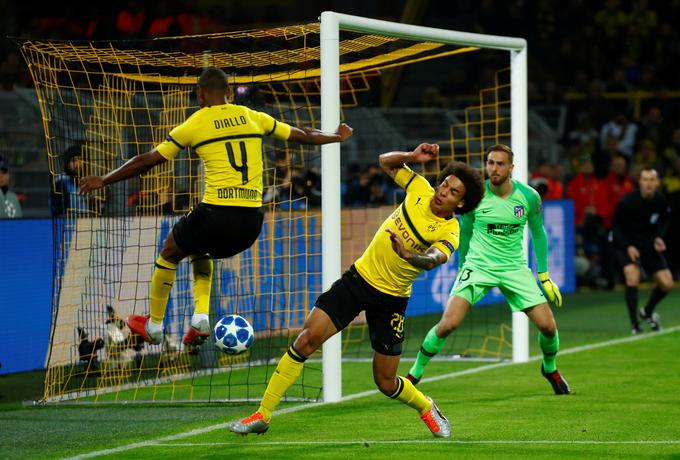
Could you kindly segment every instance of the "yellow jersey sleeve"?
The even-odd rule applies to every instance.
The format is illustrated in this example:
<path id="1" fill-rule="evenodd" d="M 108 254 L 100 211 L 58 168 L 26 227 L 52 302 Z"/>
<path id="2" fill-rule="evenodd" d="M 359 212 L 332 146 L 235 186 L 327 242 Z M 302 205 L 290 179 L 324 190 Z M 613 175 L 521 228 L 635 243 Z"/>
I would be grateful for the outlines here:
<path id="1" fill-rule="evenodd" d="M 395 182 L 408 193 L 425 194 L 432 188 L 426 179 L 413 171 L 407 165 L 403 165 L 398 171 L 394 178 Z"/>
<path id="2" fill-rule="evenodd" d="M 431 247 L 435 247 L 445 254 L 448 260 L 459 245 L 460 229 L 458 222 L 454 217 L 449 225 L 446 226 L 445 231 L 441 232 L 437 237 L 438 239 L 433 243 Z"/>
<path id="3" fill-rule="evenodd" d="M 265 136 L 273 137 L 284 141 L 290 138 L 291 128 L 288 124 L 278 121 L 268 114 L 251 110 L 251 115 L 259 124 L 263 130 Z"/>
<path id="4" fill-rule="evenodd" d="M 172 160 L 180 152 L 186 147 L 191 146 L 194 129 L 192 126 L 194 117 L 199 112 L 196 112 L 181 124 L 172 129 L 163 142 L 156 147 L 156 149 L 162 156 L 168 160 Z"/>

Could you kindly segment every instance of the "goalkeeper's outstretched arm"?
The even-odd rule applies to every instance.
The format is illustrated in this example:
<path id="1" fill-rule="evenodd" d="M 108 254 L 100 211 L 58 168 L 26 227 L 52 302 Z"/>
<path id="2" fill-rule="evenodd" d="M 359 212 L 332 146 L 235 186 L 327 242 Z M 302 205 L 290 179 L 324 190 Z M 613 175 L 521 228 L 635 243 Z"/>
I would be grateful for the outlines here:
<path id="1" fill-rule="evenodd" d="M 111 184 L 134 177 L 138 176 L 148 171 L 155 166 L 168 161 L 155 148 L 151 151 L 135 156 L 118 168 L 103 176 L 90 176 L 82 178 L 79 183 L 80 193 L 85 194 Z"/>
<path id="2" fill-rule="evenodd" d="M 548 244 L 547 233 L 544 226 L 542 214 L 542 207 L 540 197 L 535 193 L 535 202 L 531 204 L 531 209 L 528 216 L 528 222 L 536 255 L 538 276 L 539 280 L 548 300 L 554 303 L 556 306 L 561 307 L 563 302 L 561 293 L 556 283 L 550 278 L 548 270 Z"/>

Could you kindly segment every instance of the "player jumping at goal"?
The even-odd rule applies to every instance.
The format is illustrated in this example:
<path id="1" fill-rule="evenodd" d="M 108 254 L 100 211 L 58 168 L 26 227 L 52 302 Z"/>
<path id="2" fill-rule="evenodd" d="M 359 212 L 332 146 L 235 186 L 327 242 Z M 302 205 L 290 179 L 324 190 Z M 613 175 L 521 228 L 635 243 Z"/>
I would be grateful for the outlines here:
<path id="1" fill-rule="evenodd" d="M 483 196 L 483 183 L 479 174 L 468 165 L 458 162 L 450 162 L 439 174 L 437 188 L 433 189 L 425 178 L 413 172 L 405 163 L 410 162 L 427 162 L 438 154 L 439 146 L 435 144 L 421 144 L 412 152 L 391 152 L 380 155 L 380 167 L 406 191 L 406 199 L 382 224 L 361 257 L 325 292 L 319 296 L 299 335 L 280 360 L 269 382 L 258 410 L 248 417 L 231 425 L 230 430 L 238 434 L 263 433 L 268 430 L 272 414 L 283 396 L 300 375 L 305 361 L 311 355 L 329 338 L 346 327 L 361 311 L 365 310 L 373 351 L 373 374 L 375 383 L 382 393 L 417 410 L 421 418 L 436 437 L 451 437 L 450 424 L 431 399 L 416 389 L 411 382 L 396 375 L 402 349 L 405 312 L 414 280 L 422 270 L 429 270 L 447 261 L 459 243 L 459 228 L 454 212 L 463 214 L 475 208 Z"/>
<path id="2" fill-rule="evenodd" d="M 513 152 L 507 145 L 497 144 L 486 149 L 488 177 L 484 199 L 474 211 L 461 218 L 461 237 L 459 253 L 459 273 L 444 313 L 438 324 L 427 333 L 414 364 L 406 377 L 415 384 L 419 382 L 430 359 L 442 350 L 447 337 L 460 325 L 471 306 L 480 301 L 491 288 L 498 287 L 505 296 L 511 310 L 524 312 L 539 329 L 538 339 L 543 355 L 541 373 L 550 383 L 555 393 L 559 395 L 571 393 L 569 385 L 556 368 L 556 357 L 559 347 L 559 337 L 553 313 L 527 264 L 522 245 L 525 223 L 529 223 L 537 259 L 538 277 L 549 300 L 559 307 L 562 303 L 562 296 L 556 284 L 550 279 L 548 271 L 548 249 L 547 238 L 542 219 L 541 198 L 535 190 L 510 178 L 513 167 Z"/>
<path id="3" fill-rule="evenodd" d="M 188 147 L 193 148 L 202 161 L 205 172 L 205 191 L 202 201 L 177 222 L 165 240 L 160 254 L 156 261 L 151 283 L 149 300 L 150 316 L 130 315 L 127 319 L 128 328 L 152 344 L 161 343 L 163 336 L 163 322 L 167 303 L 175 278 L 178 263 L 186 257 L 190 257 L 192 265 L 195 308 L 189 329 L 183 339 L 183 343 L 194 349 L 199 346 L 210 336 L 209 305 L 213 266 L 212 259 L 228 258 L 248 249 L 258 237 L 262 226 L 263 158 L 262 137 L 267 136 L 298 143 L 318 145 L 344 141 L 352 135 L 352 129 L 345 124 L 340 124 L 335 133 L 327 133 L 311 128 L 297 128 L 276 120 L 269 115 L 241 106 L 228 103 L 228 78 L 222 70 L 210 67 L 198 78 L 197 95 L 200 109 L 171 131 L 164 141 L 149 152 L 134 157 L 118 168 L 103 176 L 91 176 L 83 178 L 80 183 L 81 193 L 87 193 L 116 182 L 135 177 L 148 171 L 155 166 L 173 159 L 179 152 Z"/>

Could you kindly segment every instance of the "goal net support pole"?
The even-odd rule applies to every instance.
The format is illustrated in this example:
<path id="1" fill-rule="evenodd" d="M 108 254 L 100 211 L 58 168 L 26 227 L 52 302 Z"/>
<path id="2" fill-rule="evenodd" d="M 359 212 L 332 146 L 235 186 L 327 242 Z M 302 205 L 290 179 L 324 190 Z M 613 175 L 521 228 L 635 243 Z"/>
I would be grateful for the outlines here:
<path id="1" fill-rule="evenodd" d="M 468 33 L 377 20 L 327 11 L 321 14 L 320 44 L 321 64 L 321 126 L 324 131 L 335 130 L 340 120 L 339 69 L 339 29 L 390 36 L 407 39 L 503 50 L 510 51 L 511 77 L 511 88 L 512 148 L 515 154 L 514 177 L 523 183 L 527 181 L 527 64 L 526 53 L 526 39 Z M 340 144 L 329 144 L 322 147 L 322 175 L 323 179 L 322 194 L 322 288 L 326 291 L 341 274 L 340 175 Z M 340 334 L 336 334 L 323 345 L 323 397 L 326 402 L 336 402 L 342 398 L 341 349 Z M 513 361 L 518 362 L 528 361 L 528 319 L 523 313 L 513 313 Z M 525 251 L 527 238 L 525 233 Z"/>

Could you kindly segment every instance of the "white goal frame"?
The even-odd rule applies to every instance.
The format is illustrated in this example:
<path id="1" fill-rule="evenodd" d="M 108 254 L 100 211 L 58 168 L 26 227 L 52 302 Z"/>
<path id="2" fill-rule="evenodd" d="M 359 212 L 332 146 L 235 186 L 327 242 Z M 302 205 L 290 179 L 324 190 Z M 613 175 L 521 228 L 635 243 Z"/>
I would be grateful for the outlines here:
<path id="1" fill-rule="evenodd" d="M 406 39 L 439 42 L 448 44 L 509 51 L 511 72 L 511 147 L 515 155 L 513 177 L 526 184 L 528 178 L 527 91 L 527 41 L 521 38 L 477 34 L 390 22 L 326 11 L 321 14 L 320 42 L 321 80 L 321 130 L 333 132 L 340 122 L 339 63 L 339 30 L 343 30 L 392 36 Z M 340 194 L 341 176 L 340 143 L 322 145 L 322 289 L 327 290 L 335 280 L 341 277 L 341 228 L 340 221 L 341 199 Z M 336 402 L 342 398 L 341 337 L 339 332 L 323 344 L 323 397 L 325 402 Z M 529 331 L 528 318 L 522 312 L 512 312 L 512 358 L 514 362 L 526 362 L 529 358 Z M 525 252 L 527 248 L 528 238 L 525 229 Z"/>

